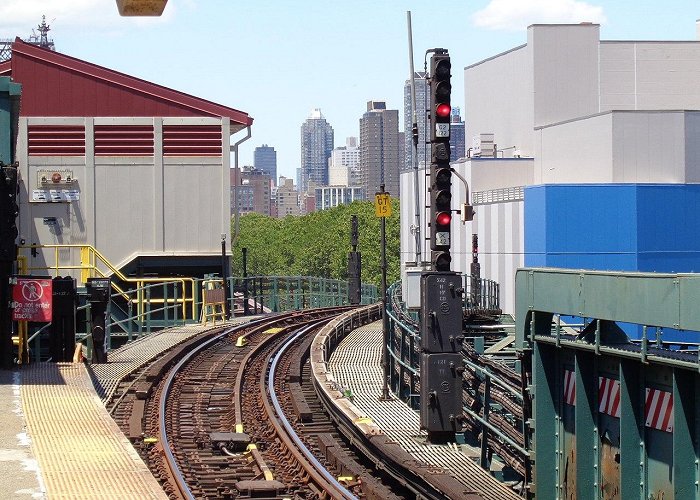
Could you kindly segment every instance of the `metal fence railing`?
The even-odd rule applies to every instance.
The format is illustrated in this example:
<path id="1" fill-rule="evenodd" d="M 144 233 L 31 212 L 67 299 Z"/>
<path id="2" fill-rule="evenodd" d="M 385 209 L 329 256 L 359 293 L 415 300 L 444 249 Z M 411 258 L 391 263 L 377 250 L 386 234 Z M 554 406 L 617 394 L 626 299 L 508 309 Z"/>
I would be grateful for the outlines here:
<path id="1" fill-rule="evenodd" d="M 463 388 L 464 399 L 463 413 L 466 429 L 482 437 L 482 448 L 494 450 L 517 472 L 524 475 L 527 453 L 523 438 L 523 398 L 518 382 L 519 376 L 510 368 L 479 353 L 466 341 L 462 349 L 464 361 Z M 406 309 L 401 294 L 401 283 L 394 283 L 387 291 L 387 313 L 389 321 L 388 348 L 390 389 L 401 399 L 415 409 L 420 408 L 420 360 L 421 338 L 419 312 Z M 463 321 L 469 320 L 473 314 L 492 314 L 500 309 L 499 305 L 498 284 L 488 280 L 477 280 L 464 275 L 465 291 L 463 305 Z"/>
<path id="2" fill-rule="evenodd" d="M 166 328 L 199 322 L 202 318 L 203 300 L 203 288 L 209 280 L 188 278 L 193 284 L 186 300 L 182 296 L 182 280 L 161 280 L 151 283 L 142 280 L 136 288 L 112 289 L 105 328 L 108 349 L 113 348 L 113 340 L 123 343 Z M 251 276 L 246 278 L 234 277 L 228 278 L 228 304 L 233 315 L 254 314 L 349 304 L 347 282 L 313 277 Z M 76 341 L 86 344 L 90 356 L 92 346 L 90 314 L 90 306 L 84 287 L 79 287 L 76 314 Z M 28 336 L 31 360 L 38 361 L 44 357 L 51 329 L 50 324 L 34 325 Z M 362 285 L 362 304 L 376 303 L 378 299 L 377 287 L 373 285 Z"/>

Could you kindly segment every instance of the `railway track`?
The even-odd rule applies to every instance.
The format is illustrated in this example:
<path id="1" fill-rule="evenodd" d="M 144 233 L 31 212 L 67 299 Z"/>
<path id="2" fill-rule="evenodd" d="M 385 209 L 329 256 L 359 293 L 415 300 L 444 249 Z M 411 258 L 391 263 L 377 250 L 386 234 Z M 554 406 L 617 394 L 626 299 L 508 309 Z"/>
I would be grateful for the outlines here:
<path id="1" fill-rule="evenodd" d="M 256 321 L 234 328 L 213 330 L 184 342 L 121 382 L 107 405 L 116 421 L 142 456 L 169 496 L 176 498 L 378 498 L 388 499 L 416 497 L 404 480 L 395 478 L 376 465 L 383 462 L 378 454 L 368 458 L 350 447 L 336 427 L 337 423 L 325 408 L 313 385 L 308 360 L 309 347 L 318 329 L 346 308 L 305 311 Z"/>

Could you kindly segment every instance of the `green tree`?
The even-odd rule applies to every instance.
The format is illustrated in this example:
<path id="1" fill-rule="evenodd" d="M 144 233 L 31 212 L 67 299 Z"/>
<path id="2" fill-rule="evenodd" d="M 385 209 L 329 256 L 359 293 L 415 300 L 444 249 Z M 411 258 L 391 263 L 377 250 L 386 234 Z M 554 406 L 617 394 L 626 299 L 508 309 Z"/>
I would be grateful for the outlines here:
<path id="1" fill-rule="evenodd" d="M 350 247 L 351 215 L 357 215 L 359 230 L 358 250 L 362 255 L 362 281 L 380 286 L 381 278 L 380 253 L 380 219 L 375 216 L 373 201 L 363 201 L 316 212 L 300 217 L 288 216 L 282 219 L 276 219 L 253 213 L 242 216 L 239 223 L 240 232 L 233 248 L 232 271 L 234 276 L 242 276 L 242 248 L 247 248 L 248 261 L 247 266 L 249 275 L 310 276 L 347 280 L 347 257 Z M 387 282 L 391 283 L 399 279 L 400 267 L 399 201 L 392 198 L 392 216 L 386 219 L 387 261 Z"/>

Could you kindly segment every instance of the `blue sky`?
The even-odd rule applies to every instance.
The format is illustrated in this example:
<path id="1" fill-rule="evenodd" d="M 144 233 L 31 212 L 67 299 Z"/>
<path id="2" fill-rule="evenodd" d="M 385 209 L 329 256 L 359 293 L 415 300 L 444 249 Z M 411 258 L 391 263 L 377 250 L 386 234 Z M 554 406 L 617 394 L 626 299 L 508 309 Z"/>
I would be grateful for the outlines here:
<path id="1" fill-rule="evenodd" d="M 602 39 L 696 40 L 696 19 L 700 18 L 700 5 L 697 0 L 622 0 L 606 1 L 548 0 L 352 0 L 169 0 L 163 18 L 120 18 L 114 0 L 1 0 L 0 5 L 0 38 L 28 37 L 45 13 L 57 51 L 248 112 L 255 119 L 252 138 L 241 146 L 240 165 L 252 164 L 254 147 L 266 143 L 278 151 L 278 174 L 294 178 L 300 155 L 300 127 L 313 108 L 320 108 L 335 131 L 335 145 L 344 145 L 346 136 L 359 136 L 359 121 L 368 100 L 385 100 L 389 108 L 403 110 L 403 85 L 409 74 L 406 11 L 412 12 L 414 63 L 417 70 L 422 69 L 425 49 L 436 47 L 448 48 L 453 59 L 453 105 L 464 106 L 462 67 L 526 42 L 526 26 L 542 22 L 576 23 L 585 21 L 600 22 Z M 232 143 L 242 137 L 241 133 L 232 137 Z"/>

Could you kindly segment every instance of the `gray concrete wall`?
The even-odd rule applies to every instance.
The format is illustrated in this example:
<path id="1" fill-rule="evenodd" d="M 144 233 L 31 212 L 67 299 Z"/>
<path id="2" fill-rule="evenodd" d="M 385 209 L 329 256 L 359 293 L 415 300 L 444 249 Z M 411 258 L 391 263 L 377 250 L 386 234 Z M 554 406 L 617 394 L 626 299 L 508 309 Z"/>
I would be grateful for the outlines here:
<path id="1" fill-rule="evenodd" d="M 528 28 L 528 46 L 532 52 L 533 94 L 531 98 L 534 102 L 534 119 L 532 123 L 535 127 L 598 113 L 598 59 L 599 25 L 589 25 L 533 25 Z"/>
<path id="2" fill-rule="evenodd" d="M 685 151 L 686 145 L 684 112 L 648 112 L 639 111 L 635 112 L 613 112 L 613 146 L 612 155 L 613 163 L 612 182 L 659 183 L 683 183 L 688 182 L 686 178 Z M 695 140 L 699 140 L 700 136 L 696 136 Z"/>
<path id="3" fill-rule="evenodd" d="M 613 41 L 600 41 L 600 110 L 663 110 L 700 109 L 700 88 L 698 81 L 700 74 L 700 42 L 694 41 L 681 42 Z"/>
<path id="4" fill-rule="evenodd" d="M 700 183 L 700 113 L 696 112 L 686 112 L 685 117 L 685 178 L 687 183 Z"/>
<path id="5" fill-rule="evenodd" d="M 535 155 L 534 184 L 613 182 L 612 163 L 613 136 L 612 131 L 612 115 L 608 113 L 587 118 L 544 127 L 536 129 L 537 147 Z"/>
<path id="6" fill-rule="evenodd" d="M 464 72 L 465 88 L 465 128 L 466 148 L 472 147 L 472 136 L 483 133 L 495 133 L 494 139 L 498 148 L 515 147 L 520 150 L 523 156 L 531 156 L 534 152 L 532 140 L 533 108 L 533 87 L 531 55 L 531 47 L 523 46 L 465 68 Z M 512 155 L 513 149 L 507 152 Z"/>

